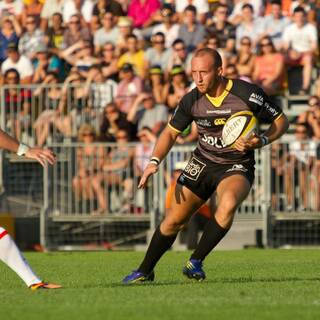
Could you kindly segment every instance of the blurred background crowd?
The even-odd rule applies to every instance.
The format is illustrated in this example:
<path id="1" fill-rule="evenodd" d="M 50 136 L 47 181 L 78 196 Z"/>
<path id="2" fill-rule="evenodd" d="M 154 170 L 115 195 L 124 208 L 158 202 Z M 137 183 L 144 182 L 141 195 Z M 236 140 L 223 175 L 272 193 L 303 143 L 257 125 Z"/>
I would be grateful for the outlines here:
<path id="1" fill-rule="evenodd" d="M 80 142 L 85 145 L 76 151 L 77 167 L 73 180 L 73 190 L 78 197 L 97 198 L 99 211 L 104 212 L 109 204 L 101 186 L 121 184 L 128 198 L 132 197 L 132 169 L 137 179 L 148 162 L 154 141 L 165 125 L 182 96 L 193 88 L 190 65 L 193 52 L 198 48 L 207 47 L 217 49 L 223 58 L 223 73 L 229 79 L 239 79 L 258 84 L 286 110 L 290 110 L 290 97 L 303 103 L 303 108 L 294 110 L 295 136 L 296 141 L 309 138 L 320 139 L 320 121 L 319 38 L 320 0 L 220 0 L 53 0 L 0 0 L 0 56 L 1 124 L 7 131 L 26 143 L 41 146 L 54 142 Z M 197 128 L 192 124 L 178 138 L 177 142 L 181 145 L 197 140 Z M 111 151 L 91 143 L 98 142 L 115 142 L 117 147 Z M 295 144 L 289 154 L 296 159 L 295 152 L 302 147 Z M 137 142 L 135 149 L 126 148 L 127 142 Z M 309 154 L 316 158 L 316 148 Z"/>

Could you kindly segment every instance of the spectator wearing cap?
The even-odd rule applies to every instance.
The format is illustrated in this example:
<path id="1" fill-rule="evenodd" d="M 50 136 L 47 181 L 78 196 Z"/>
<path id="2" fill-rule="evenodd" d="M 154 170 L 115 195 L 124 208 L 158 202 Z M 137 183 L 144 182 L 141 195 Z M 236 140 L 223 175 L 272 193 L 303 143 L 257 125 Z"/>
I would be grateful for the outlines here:
<path id="1" fill-rule="evenodd" d="M 201 24 L 197 22 L 196 18 L 197 14 L 197 10 L 195 6 L 189 4 L 184 10 L 183 22 L 180 26 L 178 34 L 178 38 L 183 40 L 186 46 L 188 52 L 191 52 L 196 49 L 198 45 L 202 43 L 206 35 L 206 31 L 205 27 Z"/>
<path id="2" fill-rule="evenodd" d="M 166 48 L 170 48 L 173 42 L 177 39 L 178 35 L 179 28 L 179 24 L 175 23 L 174 11 L 171 5 L 164 5 L 161 9 L 160 14 L 161 12 L 162 23 L 158 24 L 157 25 L 153 27 L 152 34 L 155 34 L 159 32 L 165 34 L 165 44 Z"/>
<path id="3" fill-rule="evenodd" d="M 32 64 L 29 58 L 23 55 L 20 55 L 16 43 L 9 43 L 7 47 L 7 59 L 3 62 L 1 66 L 1 71 L 3 75 L 7 70 L 12 69 L 16 69 L 19 74 L 21 84 L 26 84 L 31 83 L 34 70 L 33 69 Z"/>
<path id="4" fill-rule="evenodd" d="M 64 29 L 62 14 L 58 13 L 54 13 L 50 19 L 50 27 L 46 30 L 45 35 L 45 43 L 48 45 L 50 52 L 58 56 L 63 45 L 65 28 Z"/>
<path id="5" fill-rule="evenodd" d="M 165 91 L 165 96 L 167 96 L 167 104 L 170 110 L 173 111 L 177 106 L 182 97 L 188 92 L 190 83 L 189 82 L 186 74 L 182 66 L 178 65 L 174 65 L 169 74 L 170 75 L 169 80 L 170 81 L 166 84 Z"/>
<path id="6" fill-rule="evenodd" d="M 237 26 L 236 31 L 236 45 L 237 49 L 239 48 L 240 44 L 240 40 L 244 37 L 249 37 L 253 44 L 254 48 L 259 38 L 263 33 L 264 32 L 263 28 L 263 24 L 261 20 L 262 19 L 256 19 L 254 16 L 254 10 L 252 5 L 250 4 L 244 4 L 241 11 L 242 13 L 242 19 L 241 23 Z"/>
<path id="7" fill-rule="evenodd" d="M 52 27 L 53 25 L 53 20 L 50 18 L 54 15 L 57 14 L 57 13 L 61 15 L 61 20 L 63 20 L 62 16 L 63 10 L 64 0 L 51 0 L 49 1 L 45 1 L 40 16 L 41 20 L 40 25 L 41 30 L 45 31 L 48 27 Z"/>
<path id="8" fill-rule="evenodd" d="M 158 0 L 132 0 L 129 5 L 128 10 L 128 16 L 132 18 L 133 19 L 134 27 L 140 28 L 144 28 L 150 26 L 153 22 L 153 16 L 157 13 L 161 6 L 160 1 Z"/>
<path id="9" fill-rule="evenodd" d="M 137 96 L 137 97 L 128 113 L 127 120 L 136 124 L 139 132 L 144 126 L 150 128 L 155 135 L 159 135 L 166 124 L 168 120 L 168 114 L 167 107 L 162 104 L 156 104 L 153 95 L 149 93 L 144 92 Z"/>
<path id="10" fill-rule="evenodd" d="M 209 35 L 214 35 L 218 38 L 219 42 L 219 47 L 225 49 L 226 52 L 233 52 L 235 48 L 235 41 L 236 37 L 235 30 L 235 26 L 228 22 L 228 6 L 224 4 L 219 3 L 216 8 L 214 12 L 214 19 L 208 27 L 208 31 Z"/>
<path id="11" fill-rule="evenodd" d="M 187 6 L 189 5 L 193 5 L 196 9 L 197 15 L 197 19 L 200 23 L 205 24 L 207 16 L 207 14 L 209 11 L 209 5 L 207 0 L 191 0 L 193 1 L 187 0 L 178 0 L 180 1 L 176 1 L 176 10 L 180 17 L 180 20 L 183 21 L 184 12 Z"/>
<path id="12" fill-rule="evenodd" d="M 117 41 L 120 35 L 119 28 L 116 26 L 115 21 L 116 23 L 114 16 L 112 12 L 106 12 L 103 17 L 102 22 L 102 28 L 98 29 L 94 34 L 94 39 L 95 51 L 96 53 L 100 52 L 101 48 L 106 42 L 110 42 L 114 44 L 116 44 Z"/>
<path id="13" fill-rule="evenodd" d="M 65 0 L 63 7 L 63 19 L 65 23 L 68 23 L 70 19 L 71 19 L 73 15 L 78 14 L 80 18 L 83 25 L 84 25 L 84 23 L 88 24 L 91 22 L 93 10 L 93 2 L 89 0 Z"/>
<path id="14" fill-rule="evenodd" d="M 67 23 L 67 25 L 66 29 L 64 33 L 63 40 L 62 49 L 64 49 L 68 48 L 77 42 L 81 40 L 86 41 L 91 41 L 92 38 L 89 29 L 86 27 L 82 27 L 81 23 L 81 19 L 80 15 L 76 14 L 72 15 Z"/>
<path id="15" fill-rule="evenodd" d="M 270 36 L 276 49 L 278 50 L 282 48 L 282 35 L 284 30 L 290 23 L 290 19 L 282 14 L 281 6 L 281 2 L 277 0 L 273 0 L 271 1 L 270 10 L 271 10 L 269 15 L 265 16 L 263 19 L 263 25 L 264 25 L 263 29 L 265 30 L 264 35 L 266 35 Z"/>
<path id="16" fill-rule="evenodd" d="M 135 70 L 137 75 L 141 77 L 143 79 L 145 75 L 144 68 L 144 52 L 143 50 L 139 50 L 137 37 L 133 34 L 130 34 L 126 39 L 128 50 L 127 52 L 121 55 L 118 61 L 118 67 L 120 68 L 126 63 L 133 65 L 134 69 Z"/>
<path id="17" fill-rule="evenodd" d="M 33 59 L 34 73 L 32 82 L 35 83 L 42 83 L 46 77 L 48 73 L 48 72 L 52 72 L 56 74 L 60 74 L 60 70 L 62 69 L 61 62 L 56 56 L 50 56 L 50 55 L 47 47 L 44 43 L 42 43 L 37 46 L 35 50 L 36 53 L 34 61 Z"/>
<path id="18" fill-rule="evenodd" d="M 22 54 L 26 56 L 31 60 L 35 58 L 36 50 L 36 49 L 40 44 L 44 43 L 44 33 L 37 27 L 37 23 L 35 17 L 31 15 L 29 15 L 26 19 L 26 31 L 21 37 L 19 43 L 19 50 L 20 54 Z"/>
<path id="19" fill-rule="evenodd" d="M 152 93 L 157 104 L 163 104 L 165 103 L 167 98 L 165 94 L 165 87 L 164 74 L 161 68 L 161 66 L 157 65 L 149 67 L 148 76 L 146 80 L 146 84 L 145 86 L 148 91 L 152 92 Z"/>
<path id="20" fill-rule="evenodd" d="M 116 43 L 117 52 L 118 56 L 124 53 L 128 50 L 128 48 L 126 40 L 129 35 L 133 34 L 137 37 L 139 49 L 143 49 L 144 47 L 144 43 L 142 35 L 140 30 L 136 28 L 133 28 L 133 24 L 132 19 L 126 16 L 122 16 L 118 18 L 117 27 L 118 25 L 120 35 Z"/>
<path id="21" fill-rule="evenodd" d="M 24 6 L 22 13 L 21 20 L 21 24 L 24 26 L 26 23 L 28 16 L 33 16 L 38 26 L 40 25 L 40 16 L 43 6 L 43 2 L 42 2 L 38 0 L 32 0 L 28 2 L 25 1 Z"/>
<path id="22" fill-rule="evenodd" d="M 154 34 L 151 38 L 152 47 L 148 48 L 145 53 L 145 70 L 149 70 L 150 66 L 156 65 L 160 65 L 162 69 L 163 70 L 167 70 L 168 65 L 170 58 L 171 53 L 170 50 L 165 48 L 165 36 L 163 33 L 159 32 L 159 33 Z"/>
<path id="23" fill-rule="evenodd" d="M 20 34 L 21 36 L 22 31 L 21 27 L 17 21 L 14 16 L 3 17 L 0 32 L 0 65 L 7 57 L 7 48 L 9 43 L 15 43 L 17 46 L 19 39 Z"/>
<path id="24" fill-rule="evenodd" d="M 298 7 L 294 10 L 293 17 L 293 23 L 285 28 L 283 34 L 283 48 L 287 55 L 287 64 L 291 66 L 298 65 L 303 66 L 302 79 L 302 87 L 299 93 L 302 94 L 307 94 L 310 88 L 311 77 L 314 57 L 316 56 L 318 45 L 318 34 L 316 26 L 306 22 L 306 12 L 302 7 Z"/>
<path id="25" fill-rule="evenodd" d="M 187 50 L 185 44 L 183 40 L 178 38 L 173 43 L 171 49 L 171 54 L 168 65 L 168 71 L 170 71 L 174 65 L 178 65 L 182 66 L 189 78 L 191 78 L 191 64 L 192 54 L 187 52 Z"/>
<path id="26" fill-rule="evenodd" d="M 117 90 L 115 101 L 119 107 L 120 111 L 121 111 L 127 114 L 130 110 L 137 96 L 142 92 L 143 84 L 141 78 L 135 75 L 133 67 L 131 64 L 125 63 L 121 68 L 119 73 L 120 81 Z"/>

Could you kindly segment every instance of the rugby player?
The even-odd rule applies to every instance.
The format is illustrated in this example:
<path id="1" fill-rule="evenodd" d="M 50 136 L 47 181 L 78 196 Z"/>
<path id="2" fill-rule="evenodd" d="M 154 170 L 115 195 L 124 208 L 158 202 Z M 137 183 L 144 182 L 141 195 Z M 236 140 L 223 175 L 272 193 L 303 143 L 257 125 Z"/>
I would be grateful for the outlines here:
<path id="1" fill-rule="evenodd" d="M 57 289 L 62 287 L 60 285 L 44 282 L 34 273 L 24 257 L 23 256 L 10 236 L 4 228 L 0 227 L 0 259 L 14 271 L 25 283 L 31 290 L 44 289 Z M 20 156 L 24 156 L 27 158 L 37 160 L 43 167 L 48 163 L 52 165 L 55 161 L 55 156 L 52 151 L 39 148 L 31 148 L 24 144 L 20 143 L 0 129 L 0 149 L 4 149 L 16 153 Z"/>
<path id="2" fill-rule="evenodd" d="M 160 135 L 154 149 L 151 160 L 142 175 L 138 188 L 144 188 L 149 177 L 157 172 L 159 165 L 174 144 L 178 136 L 192 121 L 196 123 L 199 135 L 197 145 L 186 167 L 180 176 L 172 199 L 171 210 L 167 211 L 164 219 L 154 233 L 145 256 L 139 268 L 131 273 L 123 279 L 123 283 L 127 284 L 154 280 L 154 267 L 161 257 L 172 245 L 178 233 L 188 221 L 192 214 L 200 208 L 214 192 L 215 193 L 217 206 L 213 216 L 206 225 L 202 236 L 196 248 L 183 269 L 183 275 L 200 281 L 206 278 L 203 268 L 204 259 L 226 234 L 232 225 L 234 215 L 241 202 L 247 197 L 254 179 L 254 149 L 260 148 L 274 141 L 286 132 L 289 125 L 287 118 L 278 106 L 274 104 L 261 88 L 241 80 L 231 80 L 222 76 L 222 64 L 221 57 L 217 51 L 207 48 L 196 50 L 191 62 L 192 74 L 196 87 L 182 98 L 167 126 Z M 245 110 L 251 110 L 260 122 L 270 122 L 268 130 L 262 135 L 254 134 L 247 139 L 239 138 L 233 147 L 227 147 L 221 137 L 224 121 L 234 113 Z"/>

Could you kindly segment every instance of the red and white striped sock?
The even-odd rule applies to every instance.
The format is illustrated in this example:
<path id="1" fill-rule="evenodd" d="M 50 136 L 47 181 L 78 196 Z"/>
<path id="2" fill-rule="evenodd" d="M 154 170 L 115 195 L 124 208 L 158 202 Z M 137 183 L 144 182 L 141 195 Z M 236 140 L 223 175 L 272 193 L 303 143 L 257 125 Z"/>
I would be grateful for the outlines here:
<path id="1" fill-rule="evenodd" d="M 14 271 L 15 271 L 18 276 L 25 282 L 28 287 L 33 284 L 39 283 L 41 281 L 35 274 L 18 248 L 15 243 L 5 229 L 0 226 L 0 260 L 1 260 Z"/>

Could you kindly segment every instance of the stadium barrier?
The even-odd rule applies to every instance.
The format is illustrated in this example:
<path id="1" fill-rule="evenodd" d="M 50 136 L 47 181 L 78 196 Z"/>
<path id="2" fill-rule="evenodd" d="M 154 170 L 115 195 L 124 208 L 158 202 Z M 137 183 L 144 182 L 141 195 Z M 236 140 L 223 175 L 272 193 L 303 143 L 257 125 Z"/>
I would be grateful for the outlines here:
<path id="1" fill-rule="evenodd" d="M 86 190 L 82 189 L 80 193 L 76 189 L 79 182 L 76 178 L 79 167 L 77 160 L 77 150 L 83 148 L 82 144 L 64 144 L 51 145 L 58 157 L 57 164 L 53 167 L 48 167 L 44 175 L 44 207 L 42 212 L 41 233 L 42 245 L 48 248 L 55 249 L 83 248 L 90 247 L 125 247 L 145 243 L 148 231 L 153 230 L 163 217 L 165 210 L 166 191 L 177 162 L 186 162 L 195 146 L 175 146 L 171 151 L 161 166 L 158 173 L 152 177 L 147 188 L 143 190 L 136 188 L 141 174 L 137 169 L 137 163 L 140 159 L 133 158 L 127 166 L 117 173 L 122 179 L 115 179 L 113 172 L 106 170 L 97 171 L 94 165 L 88 175 L 83 181 Z M 270 175 L 265 169 L 268 156 L 268 151 L 263 152 L 259 150 L 256 171 L 256 181 L 249 196 L 239 209 L 236 220 L 255 220 L 260 222 L 262 228 L 268 211 L 268 203 L 270 203 L 270 191 L 263 189 L 269 184 L 265 181 Z M 99 175 L 102 191 L 108 207 L 100 213 L 96 194 L 92 187 Z M 108 156 L 117 152 L 118 147 L 114 144 L 95 144 L 95 148 L 102 147 L 106 152 L 104 161 L 108 162 Z M 86 161 L 92 163 L 100 159 L 92 153 Z M 129 144 L 128 148 L 134 150 L 138 144 Z"/>
<path id="2" fill-rule="evenodd" d="M 23 142 L 33 146 L 40 143 L 41 145 L 56 142 L 60 142 L 72 140 L 77 136 L 78 129 L 82 123 L 87 122 L 94 126 L 99 132 L 103 108 L 114 99 L 114 87 L 107 83 L 100 84 L 96 83 L 86 84 L 87 83 L 75 84 L 70 83 L 68 84 L 14 85 L 5 85 L 0 87 L 0 106 L 1 128 L 11 135 Z"/>

